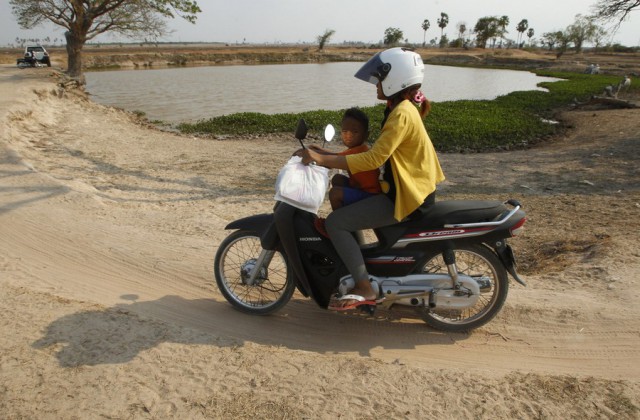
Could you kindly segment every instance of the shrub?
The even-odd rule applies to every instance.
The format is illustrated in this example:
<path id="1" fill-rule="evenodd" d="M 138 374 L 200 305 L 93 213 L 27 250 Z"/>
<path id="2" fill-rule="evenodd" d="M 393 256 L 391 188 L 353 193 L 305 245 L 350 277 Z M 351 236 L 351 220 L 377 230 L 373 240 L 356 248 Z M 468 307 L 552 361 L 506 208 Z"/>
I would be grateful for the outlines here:
<path id="1" fill-rule="evenodd" d="M 601 94 L 607 85 L 618 83 L 620 78 L 615 76 L 539 71 L 539 75 L 563 79 L 556 82 L 544 82 L 539 85 L 549 91 L 533 91 L 513 92 L 490 101 L 476 101 L 468 100 L 433 103 L 431 113 L 424 121 L 433 143 L 439 151 L 475 151 L 498 150 L 524 147 L 555 132 L 560 126 L 543 121 L 554 117 L 555 112 L 576 100 L 584 101 L 593 95 Z M 329 123 L 339 126 L 344 110 L 332 111 L 317 110 L 295 114 L 278 114 L 242 113 L 212 118 L 191 124 L 179 124 L 178 129 L 186 133 L 200 133 L 228 135 L 257 135 L 293 132 L 299 119 L 304 118 L 310 129 L 310 134 L 320 137 L 324 126 Z M 370 116 L 371 140 L 379 135 L 384 105 L 361 108 Z"/>

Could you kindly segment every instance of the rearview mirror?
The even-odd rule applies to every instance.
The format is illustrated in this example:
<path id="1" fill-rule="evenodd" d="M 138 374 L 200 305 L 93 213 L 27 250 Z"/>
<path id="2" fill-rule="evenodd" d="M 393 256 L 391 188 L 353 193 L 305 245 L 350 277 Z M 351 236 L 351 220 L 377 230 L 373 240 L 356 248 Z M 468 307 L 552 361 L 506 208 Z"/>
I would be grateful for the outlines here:
<path id="1" fill-rule="evenodd" d="M 307 135 L 308 129 L 308 127 L 305 120 L 301 118 L 298 122 L 295 133 L 295 137 L 299 140 L 303 140 Z"/>
<path id="2" fill-rule="evenodd" d="M 324 133 L 324 137 L 323 146 L 324 148 L 325 142 L 331 142 L 336 132 L 334 127 L 332 124 L 328 124 L 325 128 Z"/>
<path id="3" fill-rule="evenodd" d="M 299 141 L 303 149 L 305 147 L 302 141 L 307 135 L 308 131 L 308 127 L 305 120 L 301 118 L 298 122 L 295 133 L 295 136 Z"/>

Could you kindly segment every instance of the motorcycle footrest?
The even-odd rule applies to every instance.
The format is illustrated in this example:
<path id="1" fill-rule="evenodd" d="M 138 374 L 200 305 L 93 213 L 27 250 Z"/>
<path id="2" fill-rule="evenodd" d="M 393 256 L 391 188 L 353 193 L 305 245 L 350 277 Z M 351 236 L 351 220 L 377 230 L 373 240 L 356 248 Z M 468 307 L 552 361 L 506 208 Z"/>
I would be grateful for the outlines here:
<path id="1" fill-rule="evenodd" d="M 375 314 L 376 306 L 377 305 L 359 305 L 357 309 L 362 312 L 368 315 L 372 316 Z"/>

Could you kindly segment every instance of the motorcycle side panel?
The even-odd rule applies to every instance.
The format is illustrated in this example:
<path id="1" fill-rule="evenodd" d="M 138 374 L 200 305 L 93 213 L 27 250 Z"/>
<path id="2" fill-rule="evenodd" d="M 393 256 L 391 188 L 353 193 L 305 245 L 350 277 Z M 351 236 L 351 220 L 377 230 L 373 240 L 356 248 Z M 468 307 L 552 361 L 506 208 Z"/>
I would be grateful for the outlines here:
<path id="1" fill-rule="evenodd" d="M 319 305 L 323 307 L 327 307 L 332 294 L 336 291 L 340 278 L 347 274 L 346 268 L 337 254 L 329 239 L 321 235 L 317 231 L 313 225 L 313 215 L 299 210 L 294 217 L 294 225 L 299 243 L 299 254 L 313 293 L 314 298 Z"/>
<path id="2" fill-rule="evenodd" d="M 408 250 L 403 249 L 399 250 L 392 249 L 386 251 L 366 253 L 364 254 L 366 266 L 370 275 L 385 277 L 404 276 L 413 273 L 419 268 L 425 257 L 425 253 L 422 249 Z"/>

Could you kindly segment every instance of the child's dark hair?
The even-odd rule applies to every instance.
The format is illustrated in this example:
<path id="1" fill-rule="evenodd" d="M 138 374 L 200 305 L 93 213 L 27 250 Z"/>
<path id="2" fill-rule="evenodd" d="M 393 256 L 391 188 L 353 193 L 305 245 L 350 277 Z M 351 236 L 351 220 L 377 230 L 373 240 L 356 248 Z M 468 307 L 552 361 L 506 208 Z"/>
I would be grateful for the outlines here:
<path id="1" fill-rule="evenodd" d="M 343 117 L 343 120 L 347 118 L 351 118 L 361 123 L 365 131 L 368 132 L 369 130 L 369 118 L 360 108 L 354 107 L 346 110 Z"/>

